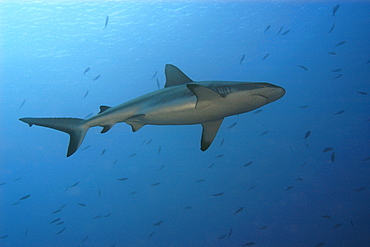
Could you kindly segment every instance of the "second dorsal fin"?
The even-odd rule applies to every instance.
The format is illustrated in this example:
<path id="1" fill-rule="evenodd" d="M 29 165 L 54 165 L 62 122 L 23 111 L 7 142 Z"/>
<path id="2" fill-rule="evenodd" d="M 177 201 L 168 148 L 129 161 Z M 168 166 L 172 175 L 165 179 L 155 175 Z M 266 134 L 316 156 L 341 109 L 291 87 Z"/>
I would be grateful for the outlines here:
<path id="1" fill-rule="evenodd" d="M 109 109 L 110 108 L 112 107 L 102 105 L 101 107 L 100 105 L 100 112 L 97 114 L 99 114 Z"/>

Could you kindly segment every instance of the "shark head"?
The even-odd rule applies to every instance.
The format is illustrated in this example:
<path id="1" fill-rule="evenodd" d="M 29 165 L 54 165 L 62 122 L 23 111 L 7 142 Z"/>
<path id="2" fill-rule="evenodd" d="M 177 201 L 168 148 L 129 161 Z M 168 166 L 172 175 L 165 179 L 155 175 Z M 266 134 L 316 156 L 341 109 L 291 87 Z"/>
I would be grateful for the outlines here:
<path id="1" fill-rule="evenodd" d="M 268 83 L 250 83 L 247 87 L 251 94 L 250 95 L 264 98 L 266 100 L 266 104 L 270 103 L 279 99 L 285 95 L 285 89 L 281 87 Z"/>
<path id="2" fill-rule="evenodd" d="M 224 101 L 220 101 L 221 107 L 225 106 L 229 110 L 231 115 L 251 111 L 265 105 L 275 101 L 283 97 L 285 93 L 285 89 L 281 87 L 269 83 L 261 82 L 257 83 L 253 82 L 216 82 L 206 86 L 214 91 L 223 97 Z"/>

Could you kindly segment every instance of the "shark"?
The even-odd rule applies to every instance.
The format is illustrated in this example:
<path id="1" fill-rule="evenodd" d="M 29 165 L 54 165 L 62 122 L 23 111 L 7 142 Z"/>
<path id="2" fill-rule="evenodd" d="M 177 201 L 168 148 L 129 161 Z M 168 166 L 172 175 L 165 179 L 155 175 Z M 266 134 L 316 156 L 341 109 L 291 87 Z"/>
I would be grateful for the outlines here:
<path id="1" fill-rule="evenodd" d="M 212 143 L 225 117 L 236 115 L 248 112 L 275 101 L 283 97 L 286 92 L 284 88 L 265 82 L 210 81 L 193 81 L 177 67 L 170 64 L 165 64 L 165 71 L 166 82 L 164 88 L 151 92 L 128 101 L 114 107 L 102 105 L 99 113 L 86 119 L 76 118 L 40 118 L 30 117 L 20 118 L 19 120 L 27 123 L 30 127 L 34 125 L 45 127 L 68 133 L 70 137 L 67 154 L 68 157 L 75 153 L 81 145 L 88 130 L 92 127 L 98 126 L 102 127 L 101 133 L 105 133 L 111 129 L 116 123 L 126 123 L 130 125 L 134 133 L 146 125 L 193 125 L 198 124 L 202 125 L 202 134 L 199 148 L 203 151 L 207 150 Z"/>

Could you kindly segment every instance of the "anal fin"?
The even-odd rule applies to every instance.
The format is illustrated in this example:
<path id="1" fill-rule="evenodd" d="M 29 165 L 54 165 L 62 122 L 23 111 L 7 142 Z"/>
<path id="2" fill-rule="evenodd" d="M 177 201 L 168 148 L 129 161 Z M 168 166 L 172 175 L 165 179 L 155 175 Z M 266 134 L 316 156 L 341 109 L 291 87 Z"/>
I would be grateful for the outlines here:
<path id="1" fill-rule="evenodd" d="M 212 143 L 216 135 L 221 124 L 222 124 L 223 118 L 222 119 L 216 120 L 210 122 L 202 123 L 203 130 L 202 131 L 201 146 L 201 150 L 204 151 L 208 149 L 208 148 Z"/>

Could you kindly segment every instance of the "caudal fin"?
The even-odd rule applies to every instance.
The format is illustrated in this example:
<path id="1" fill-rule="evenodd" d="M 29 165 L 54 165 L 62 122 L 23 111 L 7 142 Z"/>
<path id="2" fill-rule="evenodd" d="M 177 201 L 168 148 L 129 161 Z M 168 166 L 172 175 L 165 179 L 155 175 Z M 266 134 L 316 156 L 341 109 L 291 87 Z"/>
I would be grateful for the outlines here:
<path id="1" fill-rule="evenodd" d="M 54 129 L 68 133 L 70 136 L 70 140 L 68 148 L 67 157 L 68 157 L 75 153 L 80 146 L 83 141 L 87 131 L 88 131 L 88 127 L 83 127 L 82 125 L 83 119 L 73 118 L 22 118 L 18 119 L 26 123 L 30 126 L 35 125 L 46 127 Z"/>

